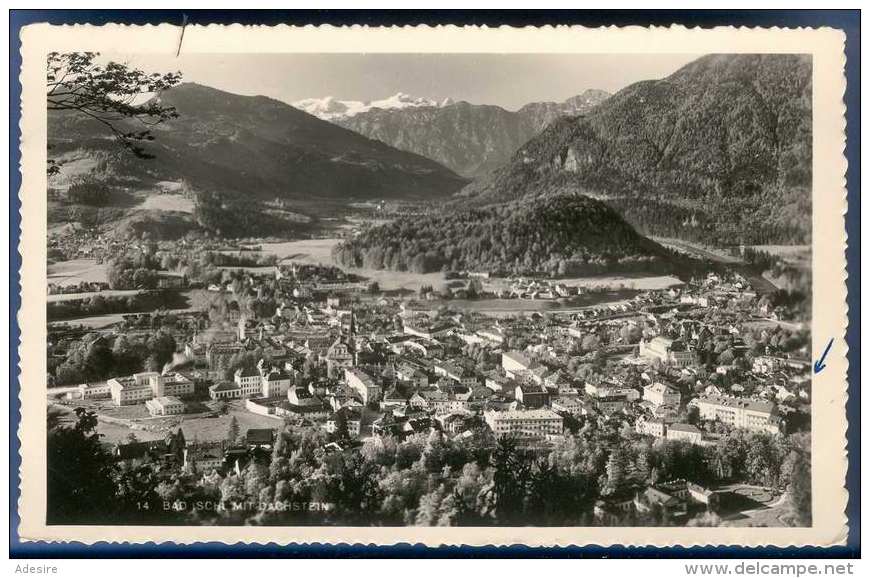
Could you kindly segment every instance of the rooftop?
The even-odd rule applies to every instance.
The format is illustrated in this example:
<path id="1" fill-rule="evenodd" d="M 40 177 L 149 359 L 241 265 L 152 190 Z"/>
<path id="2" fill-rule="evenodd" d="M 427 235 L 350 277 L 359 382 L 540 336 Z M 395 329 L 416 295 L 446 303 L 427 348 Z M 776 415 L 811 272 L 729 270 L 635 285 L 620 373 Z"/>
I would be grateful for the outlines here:
<path id="1" fill-rule="evenodd" d="M 241 389 L 239 385 L 233 382 L 229 381 L 224 381 L 210 387 L 209 390 L 213 392 L 230 391 Z"/>
<path id="2" fill-rule="evenodd" d="M 697 402 L 712 404 L 738 409 L 745 409 L 758 412 L 767 413 L 773 412 L 775 405 L 769 402 L 744 398 L 720 395 L 702 395 L 697 398 Z"/>
<path id="3" fill-rule="evenodd" d="M 526 355 L 518 351 L 507 351 L 502 353 L 502 356 L 510 359 L 526 367 L 532 367 L 533 363 Z"/>
<path id="4" fill-rule="evenodd" d="M 546 419 L 562 420 L 562 417 L 550 410 L 546 409 L 536 409 L 532 410 L 512 410 L 500 412 L 489 412 L 495 415 L 495 419 L 512 420 Z"/>

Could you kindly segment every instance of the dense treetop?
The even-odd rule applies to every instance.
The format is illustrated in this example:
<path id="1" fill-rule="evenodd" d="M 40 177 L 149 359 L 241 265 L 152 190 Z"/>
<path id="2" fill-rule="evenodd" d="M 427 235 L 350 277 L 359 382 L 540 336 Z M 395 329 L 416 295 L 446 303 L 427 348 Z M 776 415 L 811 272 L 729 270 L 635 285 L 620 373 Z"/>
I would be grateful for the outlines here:
<path id="1" fill-rule="evenodd" d="M 550 197 L 473 209 L 431 214 L 421 218 L 402 218 L 372 229 L 336 247 L 333 254 L 341 265 L 422 272 L 445 270 L 476 270 L 560 274 L 646 267 L 658 262 L 664 253 L 660 247 L 636 233 L 615 211 L 602 202 L 580 195 L 556 195 Z"/>

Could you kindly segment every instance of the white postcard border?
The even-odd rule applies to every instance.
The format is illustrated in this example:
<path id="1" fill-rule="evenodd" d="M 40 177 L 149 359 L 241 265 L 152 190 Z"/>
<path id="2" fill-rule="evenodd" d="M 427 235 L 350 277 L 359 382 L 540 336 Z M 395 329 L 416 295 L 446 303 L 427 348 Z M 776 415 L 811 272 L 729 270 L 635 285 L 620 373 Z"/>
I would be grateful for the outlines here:
<path id="1" fill-rule="evenodd" d="M 831 337 L 835 340 L 824 371 L 813 378 L 812 431 L 813 526 L 809 528 L 615 528 L 483 527 L 479 528 L 367 527 L 46 526 L 45 521 L 45 387 L 46 361 L 46 155 L 45 56 L 50 51 L 82 51 L 175 54 L 182 34 L 179 26 L 77 25 L 53 26 L 39 23 L 22 29 L 22 142 L 21 235 L 19 250 L 22 256 L 20 326 L 21 481 L 18 509 L 22 521 L 18 529 L 21 541 L 191 543 L 205 541 L 267 543 L 388 545 L 392 544 L 565 546 L 570 545 L 653 545 L 828 546 L 845 544 L 847 533 L 845 474 L 847 469 L 845 402 L 847 395 L 845 212 L 845 74 L 844 33 L 833 29 L 637 27 L 605 27 L 593 29 L 578 26 L 500 27 L 417 26 L 372 28 L 361 26 L 186 26 L 181 50 L 186 53 L 390 52 L 475 53 L 800 53 L 813 55 L 813 352 L 818 355 Z"/>

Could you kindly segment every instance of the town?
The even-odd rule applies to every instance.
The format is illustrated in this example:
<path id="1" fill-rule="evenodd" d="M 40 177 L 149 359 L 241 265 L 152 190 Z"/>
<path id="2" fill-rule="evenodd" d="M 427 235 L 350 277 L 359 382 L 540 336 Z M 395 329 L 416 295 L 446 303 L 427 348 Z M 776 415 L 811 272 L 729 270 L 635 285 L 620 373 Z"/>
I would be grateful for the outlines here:
<path id="1" fill-rule="evenodd" d="M 282 472 L 306 454 L 313 467 L 334 455 L 363 457 L 399 475 L 419 460 L 431 478 L 385 522 L 421 524 L 466 524 L 460 516 L 425 512 L 421 500 L 430 494 L 445 508 L 445 487 L 460 491 L 469 477 L 482 487 L 496 485 L 498 474 L 483 466 L 508 451 L 530 463 L 541 459 L 583 472 L 590 487 L 574 488 L 572 520 L 592 524 L 702 524 L 711 517 L 740 525 L 787 525 L 786 489 L 796 460 L 807 468 L 810 389 L 809 333 L 785 305 L 776 305 L 738 271 L 721 269 L 666 289 L 634 291 L 613 303 L 497 315 L 456 306 L 429 285 L 412 294 L 396 294 L 333 266 L 263 258 L 256 249 L 223 254 L 205 242 L 178 246 L 106 243 L 110 285 L 136 294 L 101 299 L 145 299 L 149 292 L 195 291 L 200 298 L 188 309 L 122 314 L 122 320 L 95 331 L 72 323 L 54 323 L 49 332 L 49 406 L 69 420 L 86 412 L 95 417 L 104 444 L 118 463 L 153 470 L 166 496 L 182 499 L 191 487 L 210 487 L 217 503 L 243 499 L 246 480 L 258 478 L 246 497 L 262 501 L 263 479 L 281 484 Z M 550 278 L 502 278 L 486 273 L 465 272 L 451 275 L 451 297 L 533 300 L 579 299 L 585 290 Z M 108 288 L 92 284 L 66 290 L 51 286 L 53 292 L 100 295 Z M 88 310 L 94 296 L 48 304 Z M 68 258 L 94 258 L 74 247 L 54 247 Z M 470 519 L 487 524 L 485 506 Z M 80 244 L 95 244 L 86 234 Z"/>

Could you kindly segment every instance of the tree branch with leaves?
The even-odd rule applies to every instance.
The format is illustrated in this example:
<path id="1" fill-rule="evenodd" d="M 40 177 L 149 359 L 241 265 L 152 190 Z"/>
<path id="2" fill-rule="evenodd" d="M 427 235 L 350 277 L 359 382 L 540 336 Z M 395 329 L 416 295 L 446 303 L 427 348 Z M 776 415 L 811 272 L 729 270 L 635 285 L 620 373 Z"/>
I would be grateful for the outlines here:
<path id="1" fill-rule="evenodd" d="M 99 53 L 89 52 L 58 53 L 53 52 L 47 55 L 47 107 L 49 111 L 75 111 L 103 125 L 115 138 L 121 147 L 138 158 L 147 159 L 155 158 L 142 146 L 145 142 L 155 140 L 149 128 L 167 120 L 179 117 L 174 107 L 164 105 L 157 99 L 140 100 L 150 94 L 157 94 L 175 86 L 182 80 L 181 72 L 159 73 L 148 73 L 121 63 L 109 62 L 104 65 L 97 61 Z M 49 175 L 58 174 L 61 164 L 55 159 L 49 158 L 47 171 Z M 130 121 L 134 121 L 132 130 Z"/>

